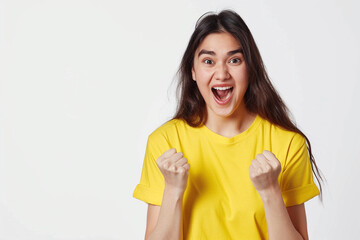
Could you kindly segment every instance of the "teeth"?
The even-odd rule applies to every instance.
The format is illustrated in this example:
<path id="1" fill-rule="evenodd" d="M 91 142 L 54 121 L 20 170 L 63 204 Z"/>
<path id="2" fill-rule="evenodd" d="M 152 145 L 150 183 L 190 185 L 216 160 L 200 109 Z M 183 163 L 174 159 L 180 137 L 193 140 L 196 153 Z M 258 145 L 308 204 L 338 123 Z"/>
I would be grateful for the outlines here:
<path id="1" fill-rule="evenodd" d="M 225 90 L 233 88 L 229 86 L 227 87 L 214 87 L 214 89 L 219 90 Z"/>

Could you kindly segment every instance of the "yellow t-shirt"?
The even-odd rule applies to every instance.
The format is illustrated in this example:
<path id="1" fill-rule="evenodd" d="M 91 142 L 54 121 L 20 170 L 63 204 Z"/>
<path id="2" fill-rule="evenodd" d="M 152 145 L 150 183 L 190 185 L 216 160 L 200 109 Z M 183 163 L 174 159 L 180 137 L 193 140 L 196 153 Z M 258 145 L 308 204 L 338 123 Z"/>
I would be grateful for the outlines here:
<path id="1" fill-rule="evenodd" d="M 183 219 L 184 239 L 195 240 L 222 239 L 251 240 L 268 239 L 268 234 L 264 208 L 261 198 L 254 187 L 249 177 L 249 167 L 253 159 L 264 150 L 272 151 L 281 163 L 282 169 L 278 179 L 285 205 L 290 206 L 300 204 L 319 194 L 319 190 L 313 181 L 312 171 L 305 139 L 299 134 L 282 129 L 257 115 L 250 127 L 245 131 L 231 138 L 224 137 L 213 132 L 204 125 L 198 128 L 190 127 L 184 120 L 174 119 L 166 123 L 157 129 L 149 136 L 144 161 L 140 182 L 136 187 L 133 196 L 138 199 L 154 205 L 161 205 L 164 187 L 164 179 L 156 163 L 157 158 L 170 148 L 174 148 L 182 152 L 190 165 L 188 184 L 184 194 L 183 203 Z"/>

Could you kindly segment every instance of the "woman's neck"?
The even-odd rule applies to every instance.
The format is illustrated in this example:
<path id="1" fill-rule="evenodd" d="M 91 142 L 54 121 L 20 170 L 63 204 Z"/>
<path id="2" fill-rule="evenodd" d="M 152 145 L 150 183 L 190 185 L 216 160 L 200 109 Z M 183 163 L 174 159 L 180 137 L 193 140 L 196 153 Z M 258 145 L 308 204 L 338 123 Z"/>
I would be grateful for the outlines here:
<path id="1" fill-rule="evenodd" d="M 227 117 L 222 117 L 214 114 L 209 116 L 209 113 L 205 124 L 205 126 L 212 131 L 220 135 L 230 138 L 235 136 L 243 132 L 249 128 L 253 122 L 256 117 L 256 114 L 248 112 L 245 107 L 243 108 L 238 111 L 231 116 Z"/>

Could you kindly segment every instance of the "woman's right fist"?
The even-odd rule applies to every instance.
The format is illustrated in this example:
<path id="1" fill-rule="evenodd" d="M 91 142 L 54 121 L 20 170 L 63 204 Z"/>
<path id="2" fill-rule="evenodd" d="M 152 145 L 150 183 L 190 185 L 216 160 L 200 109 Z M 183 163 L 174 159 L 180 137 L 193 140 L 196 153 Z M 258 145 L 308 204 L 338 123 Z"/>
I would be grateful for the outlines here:
<path id="1" fill-rule="evenodd" d="M 190 166 L 187 162 L 187 159 L 183 157 L 183 152 L 176 152 L 176 148 L 172 148 L 163 153 L 157 160 L 157 165 L 164 177 L 165 183 L 166 186 L 178 191 L 182 194 L 185 190 L 187 185 L 188 173 Z"/>

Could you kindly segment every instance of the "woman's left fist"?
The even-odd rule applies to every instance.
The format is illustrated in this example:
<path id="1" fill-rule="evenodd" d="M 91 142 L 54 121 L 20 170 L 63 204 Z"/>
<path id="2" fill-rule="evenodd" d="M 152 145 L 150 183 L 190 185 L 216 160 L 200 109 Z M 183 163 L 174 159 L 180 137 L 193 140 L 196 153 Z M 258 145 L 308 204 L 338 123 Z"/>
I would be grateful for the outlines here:
<path id="1" fill-rule="evenodd" d="M 257 191 L 260 192 L 274 187 L 278 187 L 278 177 L 281 171 L 281 165 L 279 161 L 271 151 L 264 150 L 262 154 L 258 154 L 254 160 L 253 159 L 249 168 L 249 175 L 252 182 Z"/>

